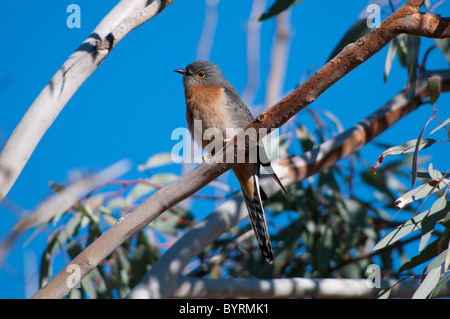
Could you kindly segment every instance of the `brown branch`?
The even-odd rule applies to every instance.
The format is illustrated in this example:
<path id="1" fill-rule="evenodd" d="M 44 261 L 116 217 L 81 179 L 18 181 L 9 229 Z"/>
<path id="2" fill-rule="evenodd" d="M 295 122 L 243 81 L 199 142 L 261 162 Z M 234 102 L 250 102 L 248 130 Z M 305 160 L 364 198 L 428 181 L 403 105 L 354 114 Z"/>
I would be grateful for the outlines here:
<path id="1" fill-rule="evenodd" d="M 402 32 L 416 32 L 422 25 L 415 25 L 423 20 L 429 21 L 433 20 L 442 21 L 437 15 L 432 18 L 425 17 L 421 21 L 413 18 L 417 16 L 419 6 L 423 1 L 414 1 L 410 0 L 384 21 L 379 28 L 376 28 L 355 43 L 349 45 L 301 86 L 266 112 L 259 116 L 247 126 L 257 129 L 265 129 L 278 128 L 298 112 L 311 103 L 327 89 L 352 70 L 367 60 L 374 54 L 380 50 L 396 36 Z M 37 298 L 61 298 L 69 292 L 67 281 L 72 272 L 67 270 L 69 266 L 76 265 L 80 268 L 80 275 L 81 279 L 94 268 L 115 249 L 165 211 L 194 193 L 231 168 L 235 163 L 204 163 L 183 177 L 155 193 L 142 204 L 107 231 L 93 243 L 89 246 L 39 291 L 32 297 Z M 226 149 L 217 153 L 213 159 L 221 159 L 225 151 L 228 158 L 233 158 L 235 153 L 233 145 L 238 137 L 228 143 Z M 445 37 L 448 27 L 439 32 L 435 30 L 432 35 L 438 37 Z M 238 145 L 238 151 L 245 149 Z M 265 134 L 261 134 L 258 138 L 262 138 Z M 443 23 L 448 24 L 446 18 Z"/>

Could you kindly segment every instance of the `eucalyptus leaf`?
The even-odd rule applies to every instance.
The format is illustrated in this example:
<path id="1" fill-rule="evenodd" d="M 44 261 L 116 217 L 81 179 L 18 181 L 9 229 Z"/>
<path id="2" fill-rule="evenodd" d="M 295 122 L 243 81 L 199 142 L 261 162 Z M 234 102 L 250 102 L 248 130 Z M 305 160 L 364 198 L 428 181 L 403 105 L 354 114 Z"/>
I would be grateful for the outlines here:
<path id="1" fill-rule="evenodd" d="M 407 221 L 401 225 L 397 227 L 391 232 L 383 238 L 374 246 L 374 250 L 378 250 L 386 247 L 396 242 L 405 236 L 417 230 L 421 229 L 420 222 L 429 214 L 429 210 L 421 213 Z"/>
<path id="2" fill-rule="evenodd" d="M 175 174 L 171 173 L 160 173 L 162 174 L 157 174 L 153 176 L 152 177 L 150 180 L 152 183 L 160 185 L 165 185 L 170 183 L 174 181 L 179 178 L 179 176 Z"/>
<path id="3" fill-rule="evenodd" d="M 274 4 L 264 13 L 259 15 L 252 20 L 257 21 L 262 21 L 273 17 L 288 9 L 292 6 L 298 3 L 304 1 L 302 0 L 276 0 Z"/>
<path id="4" fill-rule="evenodd" d="M 431 180 L 427 183 L 419 186 L 410 191 L 407 192 L 400 197 L 396 201 L 396 207 L 402 208 L 411 202 L 416 201 L 438 191 L 445 188 L 448 181 L 447 179 L 444 179 L 440 182 L 436 182 L 438 181 Z"/>
<path id="5" fill-rule="evenodd" d="M 434 39 L 436 43 L 446 59 L 450 67 L 450 38 L 445 38 L 443 39 Z"/>
<path id="6" fill-rule="evenodd" d="M 419 253 L 419 255 L 413 257 L 408 261 L 403 264 L 399 269 L 398 272 L 400 272 L 411 269 L 428 261 L 434 258 L 438 255 L 439 251 L 447 249 L 448 245 L 448 240 L 449 234 L 445 232 L 443 236 L 435 240 Z"/>
<path id="7" fill-rule="evenodd" d="M 430 262 L 426 268 L 426 272 L 428 272 L 435 268 L 440 267 L 445 263 L 446 256 L 448 255 L 448 248 L 443 251 L 435 258 Z"/>
<path id="8" fill-rule="evenodd" d="M 429 147 L 439 141 L 432 139 L 422 138 L 419 140 L 417 139 L 411 140 L 401 145 L 392 147 L 389 148 L 380 155 L 375 165 L 372 166 L 373 171 L 382 164 L 384 158 L 388 155 L 399 155 L 408 153 L 413 152 L 417 149 L 417 150 L 421 150 Z"/>
<path id="9" fill-rule="evenodd" d="M 397 41 L 393 41 L 396 39 L 393 39 L 390 44 L 388 50 L 385 63 L 383 78 L 384 82 L 386 82 L 391 70 L 392 65 L 398 49 L 398 45 Z"/>
<path id="10" fill-rule="evenodd" d="M 109 202 L 106 207 L 112 210 L 119 208 L 122 209 L 126 207 L 130 204 L 125 198 L 121 196 L 118 196 L 109 201 Z"/>
<path id="11" fill-rule="evenodd" d="M 437 284 L 434 289 L 431 297 L 433 298 L 438 296 L 439 292 L 447 283 L 450 277 L 450 272 L 448 273 L 447 273 L 443 276 L 442 276 Z"/>
<path id="12" fill-rule="evenodd" d="M 413 156 L 412 167 L 412 171 L 411 175 L 412 179 L 412 186 L 410 187 L 414 187 L 416 179 L 417 179 L 417 165 L 418 155 L 419 149 L 423 135 L 427 125 L 425 125 L 425 126 L 422 130 L 416 143 Z"/>
<path id="13" fill-rule="evenodd" d="M 408 50 L 406 58 L 406 64 L 408 71 L 408 82 L 406 96 L 407 94 L 408 101 L 412 101 L 415 95 L 415 91 L 416 85 L 417 74 L 418 56 L 419 52 L 420 40 L 419 36 L 407 34 L 407 46 Z"/>
<path id="14" fill-rule="evenodd" d="M 430 135 L 434 133 L 438 130 L 445 126 L 445 125 L 449 124 L 450 120 L 450 118 L 449 118 L 446 120 L 432 131 L 431 130 Z"/>
<path id="15" fill-rule="evenodd" d="M 441 82 L 440 78 L 436 77 L 432 77 L 427 80 L 428 95 L 432 104 L 436 103 L 436 102 L 439 97 L 441 90 Z"/>
<path id="16" fill-rule="evenodd" d="M 87 295 L 90 299 L 97 299 L 97 292 L 94 284 L 92 279 L 91 278 L 90 274 L 89 273 L 86 277 L 81 280 L 81 283 L 80 283 L 83 290 Z"/>
<path id="17" fill-rule="evenodd" d="M 146 183 L 142 182 L 135 185 L 128 194 L 126 198 L 126 202 L 133 203 L 143 196 L 148 194 L 154 190 L 155 190 L 155 187 Z"/>
<path id="18" fill-rule="evenodd" d="M 419 287 L 414 294 L 412 298 L 415 299 L 424 299 L 428 297 L 439 282 L 441 271 L 440 267 L 438 267 L 433 269 L 427 274 L 425 279 L 424 279 Z"/>
<path id="19" fill-rule="evenodd" d="M 155 168 L 158 167 L 165 165 L 171 164 L 173 163 L 172 154 L 170 153 L 164 152 L 166 153 L 161 153 L 154 155 L 149 158 L 145 164 L 142 164 L 138 166 L 138 170 L 141 171 L 147 170 L 151 168 Z"/>
<path id="20" fill-rule="evenodd" d="M 419 251 L 423 250 L 426 245 L 431 237 L 433 230 L 431 230 L 422 235 L 419 245 Z"/>

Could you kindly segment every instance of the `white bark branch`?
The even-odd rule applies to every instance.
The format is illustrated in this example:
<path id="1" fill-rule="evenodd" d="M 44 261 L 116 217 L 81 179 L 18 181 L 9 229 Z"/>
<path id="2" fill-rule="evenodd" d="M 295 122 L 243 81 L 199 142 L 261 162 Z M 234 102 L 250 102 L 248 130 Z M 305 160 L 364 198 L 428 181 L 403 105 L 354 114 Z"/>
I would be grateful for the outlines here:
<path id="1" fill-rule="evenodd" d="M 66 61 L 44 88 L 28 110 L 11 135 L 0 154 L 0 202 L 6 196 L 20 174 L 40 140 L 70 99 L 84 82 L 97 68 L 106 57 L 114 46 L 127 34 L 132 30 L 147 21 L 160 12 L 175 0 L 155 0 L 149 4 L 149 0 L 122 0 L 113 9 L 100 23 L 93 32 Z"/>
<path id="2" fill-rule="evenodd" d="M 266 5 L 266 0 L 253 0 L 249 19 L 246 28 L 246 35 L 247 39 L 246 44 L 246 54 L 247 76 L 246 84 L 241 94 L 241 97 L 246 104 L 251 108 L 254 102 L 255 97 L 257 93 L 260 82 L 260 68 L 261 36 L 261 23 L 253 20 L 255 16 L 264 10 Z"/>
<path id="3" fill-rule="evenodd" d="M 213 45 L 216 30 L 218 22 L 219 14 L 218 7 L 220 0 L 205 0 L 205 13 L 204 22 L 200 39 L 199 44 L 198 42 L 196 57 L 197 55 L 197 60 L 209 60 Z"/>
<path id="4" fill-rule="evenodd" d="M 373 298 L 378 290 L 393 287 L 389 295 L 390 298 L 411 298 L 415 290 L 419 287 L 420 283 L 419 279 L 401 281 L 393 280 L 380 280 L 380 287 L 372 287 L 373 281 L 365 279 L 338 279 L 330 278 L 318 279 L 296 278 L 270 279 L 248 279 L 244 278 L 218 279 L 183 277 L 179 280 L 177 288 L 172 296 L 175 298 L 235 298 L 239 297 L 258 298 Z M 446 297 L 450 296 L 450 282 L 439 291 L 438 297 Z"/>
<path id="5" fill-rule="evenodd" d="M 272 53 L 269 74 L 267 78 L 265 102 L 265 106 L 269 107 L 275 104 L 279 100 L 282 95 L 287 63 L 288 61 L 290 31 L 290 18 L 291 12 L 288 10 L 279 14 L 276 18 L 276 28 L 272 48 Z"/>

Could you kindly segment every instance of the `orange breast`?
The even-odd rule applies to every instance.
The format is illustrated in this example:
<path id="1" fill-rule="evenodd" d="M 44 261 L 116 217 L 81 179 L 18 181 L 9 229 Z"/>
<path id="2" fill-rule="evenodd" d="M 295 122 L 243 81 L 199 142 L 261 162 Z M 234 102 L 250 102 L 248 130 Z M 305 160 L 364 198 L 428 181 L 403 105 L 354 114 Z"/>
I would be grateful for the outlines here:
<path id="1" fill-rule="evenodd" d="M 203 140 L 202 138 L 206 129 L 215 128 L 219 129 L 225 138 L 227 118 L 225 112 L 224 104 L 225 100 L 224 89 L 221 87 L 211 85 L 195 84 L 186 88 L 185 92 L 187 111 L 186 115 L 187 117 L 188 127 L 196 142 L 203 147 L 211 141 L 209 140 Z M 198 121 L 201 120 L 201 129 L 197 124 L 194 128 L 194 121 Z"/>

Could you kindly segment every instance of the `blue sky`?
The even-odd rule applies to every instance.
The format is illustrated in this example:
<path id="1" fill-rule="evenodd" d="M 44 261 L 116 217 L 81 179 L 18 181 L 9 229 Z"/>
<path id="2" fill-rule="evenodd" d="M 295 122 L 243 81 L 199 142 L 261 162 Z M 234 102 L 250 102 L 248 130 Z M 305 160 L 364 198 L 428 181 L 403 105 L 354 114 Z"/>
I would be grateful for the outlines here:
<path id="1" fill-rule="evenodd" d="M 177 0 L 156 18 L 135 30 L 122 40 L 98 69 L 84 84 L 69 102 L 41 141 L 7 198 L 25 209 L 31 209 L 50 192 L 48 180 L 63 182 L 68 180 L 68 172 L 75 169 L 98 170 L 124 158 L 131 159 L 134 166 L 127 178 L 144 177 L 135 168 L 153 154 L 170 151 L 176 142 L 169 139 L 174 128 L 186 126 L 183 88 L 180 75 L 172 71 L 196 60 L 196 51 L 204 20 L 204 0 L 189 1 Z M 0 55 L 0 131 L 0 147 L 4 143 L 28 108 L 57 70 L 117 2 L 103 1 L 72 0 L 68 1 L 26 1 L 0 1 L 0 28 L 4 30 Z M 291 17 L 292 33 L 284 93 L 291 91 L 297 84 L 302 75 L 312 67 L 314 71 L 323 65 L 336 44 L 365 8 L 365 0 L 347 0 L 345 7 L 338 1 L 305 1 L 293 7 Z M 406 84 L 406 72 L 396 60 L 387 83 L 383 83 L 383 70 L 387 47 L 366 63 L 352 72 L 322 95 L 310 108 L 327 109 L 339 117 L 346 129 L 385 103 Z M 244 29 L 249 17 L 252 1 L 229 0 L 220 2 L 218 23 L 210 60 L 218 64 L 229 81 L 241 92 L 246 84 L 246 37 Z M 0 298 L 22 298 L 29 295 L 24 286 L 30 277 L 36 281 L 37 273 L 25 271 L 24 263 L 38 262 L 46 241 L 45 233 L 38 236 L 26 248 L 22 245 L 34 230 L 30 230 L 23 235 L 0 268 Z M 432 111 L 425 105 L 376 140 L 398 145 L 417 137 Z M 268 72 L 274 22 L 272 18 L 262 24 L 261 45 L 261 85 L 254 103 L 263 102 L 265 78 Z M 73 2 L 81 7 L 81 29 L 71 29 L 66 26 L 67 6 Z M 0 206 L 1 221 L 0 238 L 4 238 L 18 220 L 18 216 Z M 429 57 L 428 68 L 447 68 L 448 64 L 438 50 L 434 50 Z M 379 150 L 369 147 L 361 152 L 369 162 L 375 163 Z M 450 116 L 443 106 L 449 103 L 448 97 L 442 96 L 438 105 L 442 120 Z M 436 10 L 445 16 L 450 10 L 450 4 L 446 2 Z M 436 162 L 435 168 L 447 170 L 442 156 Z M 423 40 L 425 49 L 434 44 L 432 40 Z"/>

